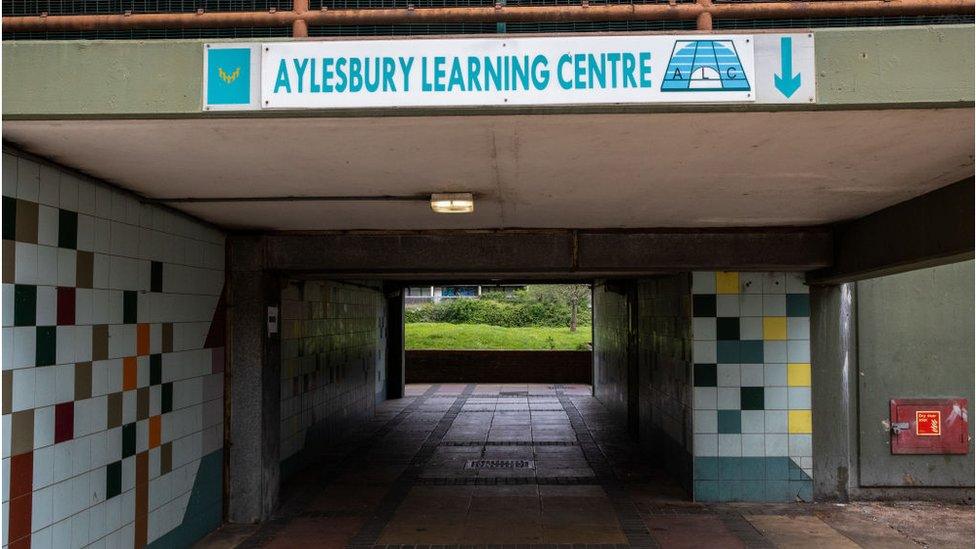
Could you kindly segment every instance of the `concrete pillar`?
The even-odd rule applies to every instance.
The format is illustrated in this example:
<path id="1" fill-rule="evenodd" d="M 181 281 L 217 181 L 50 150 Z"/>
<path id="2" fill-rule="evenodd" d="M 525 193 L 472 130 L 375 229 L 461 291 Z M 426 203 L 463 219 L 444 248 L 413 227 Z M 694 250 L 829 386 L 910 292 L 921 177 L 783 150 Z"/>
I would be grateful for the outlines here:
<path id="1" fill-rule="evenodd" d="M 228 521 L 236 523 L 252 523 L 269 518 L 277 502 L 279 487 L 280 421 L 280 308 L 277 334 L 269 335 L 268 322 L 268 306 L 280 307 L 280 288 L 277 278 L 266 271 L 263 241 L 260 237 L 233 237 L 228 239 L 228 343 L 230 386 L 229 395 L 229 422 Z"/>
<path id="2" fill-rule="evenodd" d="M 857 391 L 856 283 L 847 283 L 839 285 L 811 286 L 811 335 L 813 438 L 813 494 L 816 501 L 848 501 L 857 485 Z"/>

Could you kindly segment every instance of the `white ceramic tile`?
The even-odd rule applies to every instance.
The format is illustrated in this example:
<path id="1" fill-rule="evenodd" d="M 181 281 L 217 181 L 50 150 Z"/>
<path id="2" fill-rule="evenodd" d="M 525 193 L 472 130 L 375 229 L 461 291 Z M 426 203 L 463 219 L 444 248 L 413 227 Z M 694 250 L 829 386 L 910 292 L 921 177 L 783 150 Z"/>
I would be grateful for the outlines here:
<path id="1" fill-rule="evenodd" d="M 110 283 L 110 256 L 105 254 L 95 253 L 93 259 L 93 287 L 96 288 L 107 289 L 111 288 Z"/>
<path id="2" fill-rule="evenodd" d="M 37 246 L 34 244 L 19 242 L 15 242 L 15 283 L 20 284 L 37 284 L 38 257 Z"/>
<path id="3" fill-rule="evenodd" d="M 2 195 L 16 198 L 17 194 L 17 157 L 3 152 L 1 164 L 2 166 Z"/>
<path id="4" fill-rule="evenodd" d="M 783 410 L 788 409 L 788 405 L 787 388 L 783 387 L 768 387 L 764 388 L 765 410 Z"/>
<path id="5" fill-rule="evenodd" d="M 13 386 L 12 391 L 11 410 L 15 412 L 34 408 L 35 377 L 35 368 L 23 368 L 14 371 L 12 375 L 12 382 Z"/>
<path id="6" fill-rule="evenodd" d="M 75 321 L 78 326 L 94 324 L 93 319 L 93 294 L 94 290 L 88 289 L 76 288 L 75 293 Z"/>
<path id="7" fill-rule="evenodd" d="M 763 316 L 786 316 L 786 298 L 785 294 L 780 294 L 768 295 L 763 295 Z"/>
<path id="8" fill-rule="evenodd" d="M 752 272 L 739 272 L 740 293 L 745 294 L 761 294 L 763 286 L 761 273 Z"/>
<path id="9" fill-rule="evenodd" d="M 15 284 L 2 284 L 2 312 L 2 325 L 5 327 L 13 326 L 14 320 L 14 304 Z"/>
<path id="10" fill-rule="evenodd" d="M 74 400 L 74 382 L 75 364 L 63 364 L 65 365 L 50 366 L 46 367 L 56 369 L 56 402 L 66 402 Z"/>
<path id="11" fill-rule="evenodd" d="M 717 388 L 713 387 L 694 387 L 694 409 L 717 409 Z"/>
<path id="12" fill-rule="evenodd" d="M 809 293 L 809 288 L 805 283 L 805 275 L 802 273 L 785 273 L 785 279 L 786 289 L 787 293 L 798 294 L 802 293 L 805 294 Z"/>
<path id="13" fill-rule="evenodd" d="M 60 521 L 70 516 L 73 510 L 72 489 L 73 479 L 69 478 L 53 485 L 53 521 Z"/>
<path id="14" fill-rule="evenodd" d="M 75 362 L 75 326 L 66 325 L 66 326 L 56 326 L 56 364 L 63 364 Z"/>
<path id="15" fill-rule="evenodd" d="M 35 532 L 48 526 L 53 523 L 53 502 L 54 490 L 50 487 L 37 489 L 32 492 L 31 517 L 31 530 Z"/>
<path id="16" fill-rule="evenodd" d="M 785 294 L 786 288 L 786 281 L 784 273 L 779 273 L 772 272 L 768 273 L 762 273 L 763 294 Z"/>
<path id="17" fill-rule="evenodd" d="M 788 387 L 788 405 L 791 410 L 806 409 L 811 409 L 811 387 Z"/>
<path id="18" fill-rule="evenodd" d="M 96 211 L 95 202 L 95 187 L 91 182 L 81 179 L 77 179 L 78 187 L 78 212 L 83 214 L 94 215 Z M 69 177 L 66 173 L 62 178 Z"/>
<path id="19" fill-rule="evenodd" d="M 740 387 L 740 368 L 738 364 L 718 364 L 716 368 L 717 370 L 717 383 L 718 387 Z M 719 393 L 720 409 L 722 409 L 721 401 L 722 399 L 722 394 L 720 389 Z"/>
<path id="20" fill-rule="evenodd" d="M 789 317 L 787 320 L 787 329 L 788 339 L 793 340 L 808 340 L 810 336 L 810 322 L 808 317 Z"/>
<path id="21" fill-rule="evenodd" d="M 33 472 L 33 486 L 34 490 L 48 486 L 52 483 L 54 476 L 54 466 L 55 446 L 45 446 L 35 450 L 32 458 Z"/>
<path id="22" fill-rule="evenodd" d="M 764 423 L 765 411 L 763 410 L 743 410 L 741 413 L 741 430 L 743 434 L 761 434 L 766 432 Z"/>
<path id="23" fill-rule="evenodd" d="M 75 250 L 60 248 L 57 253 L 57 260 L 58 264 L 57 271 L 57 282 L 58 286 L 67 287 L 74 287 L 76 283 L 77 253 Z"/>
<path id="24" fill-rule="evenodd" d="M 713 364 L 717 362 L 716 358 L 717 354 L 715 341 L 696 341 L 693 342 L 693 359 L 694 363 L 703 364 Z"/>
<path id="25" fill-rule="evenodd" d="M 741 448 L 742 456 L 747 457 L 761 457 L 765 455 L 765 436 L 761 434 L 741 434 Z"/>
<path id="26" fill-rule="evenodd" d="M 772 433 L 783 434 L 788 433 L 788 412 L 784 410 L 764 410 L 765 422 L 765 432 L 768 434 Z"/>
<path id="27" fill-rule="evenodd" d="M 747 387 L 759 387 L 764 385 L 764 364 L 743 364 L 739 367 L 741 375 L 741 385 Z"/>
<path id="28" fill-rule="evenodd" d="M 757 317 L 762 316 L 762 308 L 763 296 L 759 294 L 741 294 L 739 297 L 739 315 L 743 317 Z"/>
<path id="29" fill-rule="evenodd" d="M 37 244 L 42 245 L 57 247 L 58 243 L 59 217 L 59 212 L 57 208 L 45 205 L 38 205 L 38 225 Z"/>
<path id="30" fill-rule="evenodd" d="M 87 362 L 91 360 L 92 356 L 92 326 L 88 325 L 76 326 L 74 330 L 74 336 L 75 362 Z"/>
<path id="31" fill-rule="evenodd" d="M 787 364 L 764 364 L 764 385 L 769 386 L 787 386 Z"/>
<path id="32" fill-rule="evenodd" d="M 39 168 L 39 188 L 38 203 L 58 208 L 60 200 L 60 171 L 55 167 L 42 164 Z"/>
<path id="33" fill-rule="evenodd" d="M 716 339 L 716 318 L 712 317 L 695 317 L 693 320 L 693 337 L 697 340 L 712 340 Z"/>
<path id="34" fill-rule="evenodd" d="M 788 442 L 789 436 L 784 434 L 765 434 L 765 455 L 768 457 L 784 457 L 789 455 Z"/>
<path id="35" fill-rule="evenodd" d="M 789 363 L 810 363 L 810 345 L 808 340 L 792 340 L 787 342 L 788 354 L 787 358 Z"/>
<path id="36" fill-rule="evenodd" d="M 697 271 L 692 273 L 692 291 L 696 294 L 714 294 L 716 291 L 716 284 L 715 273 L 711 271 Z"/>
<path id="37" fill-rule="evenodd" d="M 788 362 L 787 341 L 770 341 L 768 340 L 763 342 L 764 359 L 764 363 L 784 363 Z"/>
<path id="38" fill-rule="evenodd" d="M 18 179 L 17 190 L 17 198 L 34 202 L 37 202 L 39 197 L 39 165 L 35 162 L 22 158 L 18 158 L 17 175 Z"/>
<path id="39" fill-rule="evenodd" d="M 72 548 L 80 548 L 86 546 L 90 540 L 89 537 L 89 512 L 87 509 L 72 517 L 72 524 L 71 528 L 72 544 Z"/>
<path id="40" fill-rule="evenodd" d="M 57 284 L 58 272 L 58 256 L 56 247 L 46 246 L 37 246 L 37 268 L 36 279 L 38 284 L 54 286 Z"/>
<path id="41" fill-rule="evenodd" d="M 34 409 L 34 448 L 36 449 L 53 445 L 54 441 L 55 417 L 55 410 L 53 406 L 47 406 Z"/>
<path id="42" fill-rule="evenodd" d="M 59 205 L 61 209 L 78 212 L 78 201 L 79 199 L 78 180 L 69 174 L 59 173 Z"/>
<path id="43" fill-rule="evenodd" d="M 693 416 L 694 430 L 695 433 L 717 433 L 717 410 L 694 410 Z"/>
<path id="44" fill-rule="evenodd" d="M 693 452 L 695 456 L 702 457 L 711 457 L 718 456 L 718 434 L 695 434 L 693 440 Z"/>
<path id="45" fill-rule="evenodd" d="M 93 251 L 97 253 L 106 254 L 110 253 L 111 249 L 111 221 L 108 219 L 99 215 L 94 216 L 94 228 Z"/>
<path id="46" fill-rule="evenodd" d="M 808 434 L 789 434 L 789 456 L 793 457 L 806 456 L 812 456 L 812 435 Z"/>
<path id="47" fill-rule="evenodd" d="M 742 457 L 742 435 L 738 434 L 718 434 L 718 455 L 721 457 Z"/>
<path id="48" fill-rule="evenodd" d="M 740 317 L 740 340 L 763 340 L 763 317 Z"/>
<path id="49" fill-rule="evenodd" d="M 54 461 L 52 482 L 57 483 L 61 483 L 71 478 L 73 471 L 73 449 L 74 445 L 73 441 L 67 441 L 54 445 Z M 64 505 L 69 505 L 70 495 L 59 499 L 64 501 Z M 70 484 L 63 488 L 70 494 Z M 64 514 L 61 518 L 68 515 Z M 56 516 L 57 514 L 57 505 L 56 507 Z"/>
<path id="50" fill-rule="evenodd" d="M 739 316 L 739 295 L 729 294 L 731 295 L 716 295 L 716 315 L 720 317 L 732 317 Z"/>

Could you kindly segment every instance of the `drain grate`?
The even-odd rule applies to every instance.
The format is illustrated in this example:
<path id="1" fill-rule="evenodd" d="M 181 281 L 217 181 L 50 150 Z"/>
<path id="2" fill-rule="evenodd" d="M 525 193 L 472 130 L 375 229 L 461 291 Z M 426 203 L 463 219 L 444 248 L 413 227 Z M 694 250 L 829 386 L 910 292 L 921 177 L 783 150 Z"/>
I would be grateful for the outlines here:
<path id="1" fill-rule="evenodd" d="M 523 446 L 527 447 L 534 446 L 577 446 L 579 442 L 573 441 L 441 441 L 440 446 L 465 447 L 498 446 Z"/>
<path id="2" fill-rule="evenodd" d="M 516 470 L 526 470 L 535 469 L 535 460 L 509 459 L 479 459 L 477 460 L 468 460 L 465 465 L 464 469 L 485 470 L 511 469 Z"/>
<path id="3" fill-rule="evenodd" d="M 417 479 L 416 484 L 428 486 L 447 486 L 470 485 L 488 486 L 499 485 L 601 485 L 600 480 L 595 477 L 530 477 L 429 477 Z"/>

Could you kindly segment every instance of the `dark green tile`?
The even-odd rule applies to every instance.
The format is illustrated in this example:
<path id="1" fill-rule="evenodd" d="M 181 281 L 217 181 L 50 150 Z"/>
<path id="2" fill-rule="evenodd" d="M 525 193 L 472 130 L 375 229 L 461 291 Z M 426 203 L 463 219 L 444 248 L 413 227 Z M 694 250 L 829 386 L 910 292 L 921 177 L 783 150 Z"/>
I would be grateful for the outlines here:
<path id="1" fill-rule="evenodd" d="M 806 480 L 804 481 L 790 481 L 790 490 L 798 500 L 805 502 L 813 502 L 812 493 L 812 480 Z"/>
<path id="2" fill-rule="evenodd" d="M 735 483 L 735 500 L 743 502 L 761 502 L 765 501 L 765 481 L 761 480 L 751 480 L 745 479 Z"/>
<path id="3" fill-rule="evenodd" d="M 122 461 L 117 461 L 112 463 L 108 464 L 106 472 L 106 484 L 105 497 L 108 499 L 117 496 L 121 493 L 122 477 Z"/>
<path id="4" fill-rule="evenodd" d="M 716 321 L 717 340 L 739 340 L 740 336 L 740 322 L 738 317 L 719 317 Z"/>
<path id="5" fill-rule="evenodd" d="M 44 326 L 36 328 L 36 345 L 35 350 L 36 362 L 36 366 L 43 366 L 54 365 L 56 362 L 56 326 Z"/>
<path id="6" fill-rule="evenodd" d="M 150 362 L 150 385 L 157 385 L 161 383 L 161 354 L 151 354 L 149 358 Z"/>
<path id="7" fill-rule="evenodd" d="M 76 212 L 65 210 L 59 210 L 58 247 L 63 248 L 77 249 L 77 234 L 78 220 Z"/>
<path id="8" fill-rule="evenodd" d="M 11 197 L 3 196 L 2 199 L 2 214 L 3 218 L 2 227 L 2 239 L 9 240 L 15 240 L 16 232 L 16 199 Z"/>
<path id="9" fill-rule="evenodd" d="M 123 291 L 123 324 L 133 324 L 137 323 L 137 293 L 134 291 Z"/>
<path id="10" fill-rule="evenodd" d="M 699 387 L 717 387 L 717 369 L 715 364 L 694 364 L 694 386 Z"/>
<path id="11" fill-rule="evenodd" d="M 740 341 L 716 341 L 716 347 L 717 359 L 718 363 L 729 364 L 736 364 L 740 363 L 739 354 Z"/>
<path id="12" fill-rule="evenodd" d="M 693 295 L 693 317 L 716 317 L 716 296 L 712 294 L 705 294 L 703 295 Z"/>
<path id="13" fill-rule="evenodd" d="M 763 341 L 759 340 L 744 340 L 739 342 L 739 358 L 742 364 L 759 364 L 764 362 L 764 352 Z"/>
<path id="14" fill-rule="evenodd" d="M 17 284 L 14 290 L 14 326 L 34 326 L 36 322 L 37 287 L 33 285 L 23 285 Z"/>
<path id="15" fill-rule="evenodd" d="M 718 410 L 717 415 L 718 433 L 723 434 L 737 434 L 741 433 L 741 411 L 737 410 Z"/>
<path id="16" fill-rule="evenodd" d="M 151 292 L 162 292 L 163 263 L 152 260 L 151 265 Z"/>
<path id="17" fill-rule="evenodd" d="M 161 413 L 167 413 L 172 411 L 172 407 L 173 393 L 172 391 L 173 387 L 172 383 L 167 383 L 162 385 L 161 394 Z"/>
<path id="18" fill-rule="evenodd" d="M 741 407 L 742 410 L 764 410 L 764 387 L 742 387 L 740 391 Z"/>
<path id="19" fill-rule="evenodd" d="M 123 459 L 135 454 L 136 450 L 136 423 L 130 423 L 122 426 L 122 455 Z"/>
<path id="20" fill-rule="evenodd" d="M 788 294 L 786 297 L 786 311 L 788 317 L 810 317 L 810 302 L 808 294 Z"/>
<path id="21" fill-rule="evenodd" d="M 765 484 L 766 491 L 765 494 L 765 501 L 770 502 L 794 502 L 794 495 L 791 491 L 789 481 L 781 480 L 768 480 Z"/>

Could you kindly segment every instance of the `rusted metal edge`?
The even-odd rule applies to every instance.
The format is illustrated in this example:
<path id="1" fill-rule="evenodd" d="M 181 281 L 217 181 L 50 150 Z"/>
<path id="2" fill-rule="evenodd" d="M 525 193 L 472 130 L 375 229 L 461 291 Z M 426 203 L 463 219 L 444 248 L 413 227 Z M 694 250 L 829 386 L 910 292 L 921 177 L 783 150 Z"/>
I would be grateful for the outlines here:
<path id="1" fill-rule="evenodd" d="M 168 13 L 148 14 L 6 16 L 2 18 L 3 30 L 9 32 L 112 30 L 182 28 L 279 27 L 292 26 L 294 36 L 307 36 L 308 26 L 329 25 L 370 25 L 416 23 L 606 21 L 663 20 L 696 20 L 703 30 L 709 30 L 712 19 L 776 19 L 832 17 L 864 17 L 972 14 L 976 6 L 976 0 L 823 0 L 808 2 L 794 1 L 714 4 L 707 0 L 684 4 L 598 5 L 584 4 L 576 6 L 503 6 L 428 8 L 308 10 L 308 0 L 295 0 L 293 11 Z"/>

